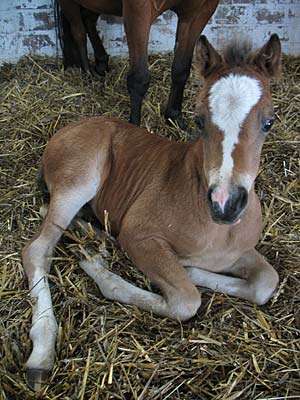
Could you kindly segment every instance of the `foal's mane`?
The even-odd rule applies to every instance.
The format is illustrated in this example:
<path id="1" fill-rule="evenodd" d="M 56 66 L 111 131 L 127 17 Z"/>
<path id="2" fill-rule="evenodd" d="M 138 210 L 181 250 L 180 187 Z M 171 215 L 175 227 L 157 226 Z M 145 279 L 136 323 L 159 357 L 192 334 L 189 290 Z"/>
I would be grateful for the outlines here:
<path id="1" fill-rule="evenodd" d="M 252 54 L 252 44 L 249 40 L 245 39 L 239 40 L 236 39 L 231 41 L 225 49 L 224 48 L 223 55 L 224 61 L 231 67 L 242 66 L 246 64 L 249 60 L 249 59 Z"/>

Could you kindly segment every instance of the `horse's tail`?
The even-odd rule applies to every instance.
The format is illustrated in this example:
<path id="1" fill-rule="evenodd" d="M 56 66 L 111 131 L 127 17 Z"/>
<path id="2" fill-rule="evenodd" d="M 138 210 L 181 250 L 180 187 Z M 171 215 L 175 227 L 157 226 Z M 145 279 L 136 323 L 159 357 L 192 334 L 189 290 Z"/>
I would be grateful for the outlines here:
<path id="1" fill-rule="evenodd" d="M 62 51 L 63 55 L 63 62 L 65 68 L 70 67 L 81 67 L 80 55 L 76 44 L 73 38 L 71 31 L 71 26 L 70 24 L 64 15 L 59 4 L 59 0 L 54 0 L 54 16 L 56 24 L 57 34 Z"/>
<path id="2" fill-rule="evenodd" d="M 41 166 L 39 169 L 37 177 L 37 185 L 39 190 L 42 194 L 44 202 L 49 203 L 50 196 L 44 177 L 43 167 Z"/>

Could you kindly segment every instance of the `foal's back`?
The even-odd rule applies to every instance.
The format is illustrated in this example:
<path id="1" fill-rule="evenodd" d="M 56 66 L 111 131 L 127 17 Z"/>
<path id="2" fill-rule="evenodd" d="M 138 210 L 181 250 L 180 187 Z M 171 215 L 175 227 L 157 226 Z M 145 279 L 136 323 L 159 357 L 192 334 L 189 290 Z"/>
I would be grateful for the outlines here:
<path id="1" fill-rule="evenodd" d="M 78 179 L 78 191 L 84 183 L 93 179 L 98 187 L 97 193 L 92 203 L 95 212 L 99 220 L 103 223 L 104 210 L 109 210 L 109 217 L 113 233 L 118 234 L 121 222 L 125 214 L 138 199 L 148 207 L 159 199 L 161 203 L 167 202 L 166 193 L 170 193 L 171 198 L 175 196 L 176 188 L 179 184 L 178 193 L 187 180 L 185 166 L 189 153 L 190 145 L 185 143 L 170 141 L 126 122 L 114 118 L 102 117 L 94 117 L 67 126 L 52 137 L 45 151 L 42 162 L 44 177 L 50 193 L 63 181 L 66 188 L 74 185 L 74 180 Z"/>

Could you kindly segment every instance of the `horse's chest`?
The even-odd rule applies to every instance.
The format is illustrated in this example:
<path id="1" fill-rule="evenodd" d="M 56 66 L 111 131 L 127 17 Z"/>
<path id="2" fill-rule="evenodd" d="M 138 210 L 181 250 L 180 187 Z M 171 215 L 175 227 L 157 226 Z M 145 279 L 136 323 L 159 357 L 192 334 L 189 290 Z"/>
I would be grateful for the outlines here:
<path id="1" fill-rule="evenodd" d="M 185 266 L 190 266 L 197 267 L 208 270 L 216 272 L 220 272 L 232 266 L 240 257 L 241 253 L 238 251 L 228 251 L 224 252 L 218 251 L 209 252 L 205 251 L 198 254 L 194 254 L 188 257 L 180 259 L 180 262 Z"/>
<path id="2" fill-rule="evenodd" d="M 185 266 L 193 266 L 217 272 L 219 272 L 233 265 L 237 260 L 245 251 L 247 246 L 241 243 L 235 235 L 229 234 L 223 235 L 211 235 L 211 237 L 200 237 L 191 241 L 189 250 L 185 254 L 181 254 L 179 257 L 180 262 Z"/>

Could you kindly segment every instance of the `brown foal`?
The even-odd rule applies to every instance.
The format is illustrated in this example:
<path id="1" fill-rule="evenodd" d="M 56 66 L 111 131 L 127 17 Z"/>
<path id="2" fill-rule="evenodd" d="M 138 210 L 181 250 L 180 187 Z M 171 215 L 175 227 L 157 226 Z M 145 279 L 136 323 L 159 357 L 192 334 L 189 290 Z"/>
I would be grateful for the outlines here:
<path id="1" fill-rule="evenodd" d="M 63 233 L 82 206 L 88 202 L 103 225 L 104 211 L 108 212 L 112 232 L 138 269 L 144 273 L 159 287 L 161 295 L 138 288 L 107 269 L 100 255 L 89 261 L 84 261 L 79 264 L 96 282 L 102 294 L 107 298 L 135 306 L 162 316 L 184 321 L 194 316 L 201 304 L 201 296 L 198 285 L 239 297 L 261 305 L 269 300 L 278 284 L 278 274 L 254 248 L 260 238 L 262 227 L 260 204 L 254 190 L 254 181 L 257 174 L 262 146 L 274 118 L 269 80 L 280 68 L 280 43 L 277 35 L 272 35 L 268 42 L 258 52 L 251 52 L 245 44 L 231 46 L 221 56 L 204 37 L 200 37 L 196 47 L 196 67 L 203 80 L 203 86 L 196 105 L 196 120 L 201 130 L 199 140 L 188 143 L 169 141 L 128 123 L 109 117 L 94 117 L 66 126 L 51 138 L 45 150 L 42 161 L 43 176 L 51 196 L 48 212 L 39 231 L 24 248 L 23 261 L 34 303 L 30 336 L 33 343 L 33 350 L 26 364 L 28 380 L 32 388 L 39 389 L 54 365 L 57 325 L 53 311 L 47 276 L 49 272 L 55 246 Z"/>

